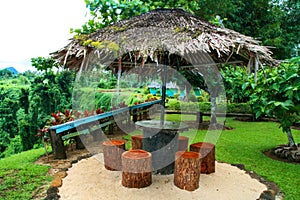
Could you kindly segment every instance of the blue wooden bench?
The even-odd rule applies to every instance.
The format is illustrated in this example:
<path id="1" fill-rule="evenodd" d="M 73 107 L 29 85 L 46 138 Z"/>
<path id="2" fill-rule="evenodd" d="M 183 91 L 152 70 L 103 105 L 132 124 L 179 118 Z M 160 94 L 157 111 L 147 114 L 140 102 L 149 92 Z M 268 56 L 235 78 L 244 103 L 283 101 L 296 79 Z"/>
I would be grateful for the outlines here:
<path id="1" fill-rule="evenodd" d="M 108 127 L 109 134 L 112 134 L 114 126 L 118 123 L 123 123 L 127 124 L 141 120 L 146 119 L 149 115 L 150 108 L 155 104 L 160 104 L 162 100 L 156 100 L 154 101 L 148 102 L 128 107 L 121 108 L 100 114 L 79 119 L 72 121 L 59 125 L 53 126 L 49 128 L 51 144 L 55 160 L 56 159 L 66 159 L 66 153 L 64 145 L 64 140 L 72 138 L 75 138 L 76 143 L 81 143 L 80 139 L 78 136 L 82 135 L 86 135 L 97 130 L 103 130 Z M 82 144 L 77 145 L 82 147 Z"/>

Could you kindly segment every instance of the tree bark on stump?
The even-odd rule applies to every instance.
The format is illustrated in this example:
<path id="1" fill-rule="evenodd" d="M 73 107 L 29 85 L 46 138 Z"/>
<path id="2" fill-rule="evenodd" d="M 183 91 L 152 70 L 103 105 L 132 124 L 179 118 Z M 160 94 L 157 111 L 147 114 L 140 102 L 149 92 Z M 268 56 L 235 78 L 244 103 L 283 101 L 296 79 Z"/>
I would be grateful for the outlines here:
<path id="1" fill-rule="evenodd" d="M 137 149 L 139 150 L 130 150 L 122 154 L 122 185 L 129 188 L 141 188 L 146 187 L 152 184 L 152 164 L 151 153 L 148 152 L 143 150 Z"/>
<path id="2" fill-rule="evenodd" d="M 178 139 L 178 151 L 187 151 L 188 149 L 188 142 L 189 138 L 184 136 L 179 136 Z"/>
<path id="3" fill-rule="evenodd" d="M 201 171 L 200 169 L 201 167 L 201 156 L 199 153 L 195 152 L 190 152 L 180 151 L 176 153 L 175 167 L 174 174 L 174 185 L 181 189 L 183 189 L 189 191 L 193 191 L 199 188 L 199 183 Z"/>
<path id="4" fill-rule="evenodd" d="M 140 135 L 136 135 L 132 136 L 132 150 L 138 149 L 142 149 L 142 144 L 143 136 L 141 133 Z"/>
<path id="5" fill-rule="evenodd" d="M 107 141 L 103 142 L 103 147 L 104 161 L 105 167 L 107 170 L 118 171 L 122 170 L 122 161 L 121 157 L 123 152 L 124 154 L 125 150 L 125 141 L 121 140 L 109 140 L 111 141 Z"/>
<path id="6" fill-rule="evenodd" d="M 215 172 L 215 145 L 210 143 L 204 142 L 198 142 L 200 143 L 195 143 L 190 145 L 190 151 L 197 152 L 201 154 L 202 161 L 201 164 L 201 173 L 209 174 Z"/>

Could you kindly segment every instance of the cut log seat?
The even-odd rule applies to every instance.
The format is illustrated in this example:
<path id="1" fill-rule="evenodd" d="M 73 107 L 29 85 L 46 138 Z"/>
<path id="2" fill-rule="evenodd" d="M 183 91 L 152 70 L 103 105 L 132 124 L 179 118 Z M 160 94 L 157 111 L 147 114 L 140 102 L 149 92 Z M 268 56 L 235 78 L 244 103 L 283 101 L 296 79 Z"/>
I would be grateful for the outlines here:
<path id="1" fill-rule="evenodd" d="M 133 188 L 141 188 L 146 187 L 152 184 L 152 162 L 151 153 L 148 152 L 143 150 L 138 149 L 136 150 L 131 150 L 127 151 L 122 154 L 122 184 L 124 187 Z"/>
<path id="2" fill-rule="evenodd" d="M 204 142 L 199 142 L 190 145 L 190 151 L 197 152 L 201 154 L 202 161 L 201 166 L 201 173 L 209 174 L 215 172 L 215 145 L 210 143 Z"/>
<path id="3" fill-rule="evenodd" d="M 201 171 L 201 156 L 199 153 L 195 152 L 178 151 L 176 154 L 175 166 L 174 173 L 174 185 L 181 189 L 183 189 L 189 191 L 193 191 L 199 188 L 199 183 Z"/>
<path id="4" fill-rule="evenodd" d="M 142 145 L 143 135 L 141 134 L 139 135 L 133 135 L 132 138 L 132 150 L 137 149 L 142 149 Z"/>
<path id="5" fill-rule="evenodd" d="M 103 148 L 104 160 L 105 168 L 109 170 L 116 171 L 120 171 L 122 168 L 122 162 L 121 157 L 123 152 L 124 154 L 125 150 L 125 141 L 123 140 L 111 140 L 103 142 Z"/>

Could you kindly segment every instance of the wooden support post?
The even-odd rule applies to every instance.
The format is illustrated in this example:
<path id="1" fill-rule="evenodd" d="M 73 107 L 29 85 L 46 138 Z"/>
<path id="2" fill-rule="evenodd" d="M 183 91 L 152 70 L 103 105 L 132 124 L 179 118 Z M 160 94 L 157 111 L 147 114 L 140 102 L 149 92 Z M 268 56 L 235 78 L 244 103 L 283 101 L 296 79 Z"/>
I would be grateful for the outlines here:
<path id="1" fill-rule="evenodd" d="M 142 145 L 143 135 L 141 134 L 139 135 L 133 135 L 132 138 L 132 150 L 138 149 L 142 149 Z"/>
<path id="2" fill-rule="evenodd" d="M 199 118 L 197 122 L 202 123 L 203 123 L 203 113 L 202 112 L 198 112 L 197 114 L 197 118 L 199 114 Z"/>
<path id="3" fill-rule="evenodd" d="M 139 115 L 138 113 L 138 121 L 141 121 L 143 118 L 142 119 L 143 115 L 142 116 L 143 112 L 143 108 L 139 108 L 138 111 Z"/>
<path id="4" fill-rule="evenodd" d="M 152 170 L 151 153 L 148 152 L 143 150 L 130 150 L 128 151 L 123 153 L 122 156 L 122 185 L 129 188 L 141 188 L 146 187 L 152 184 Z"/>
<path id="5" fill-rule="evenodd" d="M 201 154 L 202 161 L 201 166 L 201 173 L 209 174 L 215 172 L 215 145 L 210 143 L 204 142 L 198 142 L 200 143 L 195 143 L 190 145 L 190 151 L 197 152 Z"/>
<path id="6" fill-rule="evenodd" d="M 82 141 L 81 142 L 81 138 L 78 136 L 75 137 L 76 149 L 85 149 L 85 147 Z"/>
<path id="7" fill-rule="evenodd" d="M 138 121 L 137 110 L 133 111 L 133 121 L 134 123 Z"/>
<path id="8" fill-rule="evenodd" d="M 124 154 L 125 150 L 125 141 L 121 140 L 111 140 L 103 142 L 103 148 L 104 160 L 105 168 L 109 170 L 116 171 L 120 171 L 122 168 L 122 164 L 121 157 L 123 152 Z"/>
<path id="9" fill-rule="evenodd" d="M 188 149 L 188 144 L 189 138 L 184 136 L 179 136 L 178 139 L 178 151 L 187 151 Z"/>
<path id="10" fill-rule="evenodd" d="M 147 107 L 145 108 L 144 109 L 142 115 L 142 120 L 147 120 L 148 118 L 148 107 Z"/>
<path id="11" fill-rule="evenodd" d="M 114 124 L 113 123 L 108 125 L 109 130 L 107 131 L 109 131 L 109 135 L 112 135 L 113 134 Z"/>
<path id="12" fill-rule="evenodd" d="M 181 189 L 192 191 L 196 190 L 199 186 L 201 162 L 201 156 L 199 153 L 195 152 L 186 152 L 180 151 L 176 153 L 175 167 L 174 174 L 174 185 Z"/>
<path id="13" fill-rule="evenodd" d="M 66 153 L 63 140 L 62 141 L 61 135 L 56 134 L 56 131 L 54 130 L 50 130 L 50 136 L 51 144 L 54 156 L 54 159 L 66 159 Z"/>

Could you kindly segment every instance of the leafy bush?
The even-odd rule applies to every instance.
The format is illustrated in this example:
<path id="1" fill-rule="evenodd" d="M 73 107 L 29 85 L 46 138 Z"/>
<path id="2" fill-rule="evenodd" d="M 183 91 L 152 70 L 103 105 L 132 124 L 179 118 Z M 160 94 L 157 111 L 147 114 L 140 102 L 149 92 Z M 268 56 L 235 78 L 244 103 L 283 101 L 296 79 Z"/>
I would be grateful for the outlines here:
<path id="1" fill-rule="evenodd" d="M 299 122 L 300 118 L 300 104 L 299 106 L 300 98 L 300 57 L 296 57 L 281 63 L 281 64 L 275 68 L 265 68 L 264 73 L 258 73 L 257 82 L 250 82 L 245 85 L 245 90 L 250 89 L 252 90 L 251 100 L 253 107 L 255 113 L 257 118 L 264 114 L 278 119 L 283 132 L 286 132 L 290 146 L 296 146 L 293 136 L 291 132 L 291 127 L 294 123 Z"/>
<path id="2" fill-rule="evenodd" d="M 199 107 L 199 111 L 202 112 L 210 112 L 211 110 L 211 103 L 209 102 L 200 102 L 198 103 Z"/>
<path id="3" fill-rule="evenodd" d="M 14 138 L 10 139 L 10 143 L 8 147 L 3 153 L 5 157 L 8 157 L 14 154 L 19 153 L 23 151 L 22 139 L 21 139 L 20 135 L 15 136 Z"/>
<path id="4" fill-rule="evenodd" d="M 181 108 L 180 103 L 181 102 L 176 99 L 168 99 L 168 101 L 166 105 L 169 110 L 180 110 Z"/>
<path id="5" fill-rule="evenodd" d="M 110 110 L 112 106 L 112 94 L 104 93 L 100 93 L 100 92 L 95 94 L 95 108 L 100 108 L 106 111 Z"/>
<path id="6" fill-rule="evenodd" d="M 150 90 L 146 85 L 143 89 L 143 94 L 150 94 Z"/>
<path id="7" fill-rule="evenodd" d="M 187 96 L 188 101 L 195 102 L 197 102 L 197 98 L 193 90 L 191 90 Z"/>
<path id="8" fill-rule="evenodd" d="M 252 111 L 251 104 L 249 103 L 229 103 L 225 106 L 227 106 L 227 111 L 225 112 L 230 113 L 239 113 L 250 114 L 254 113 Z"/>
<path id="9" fill-rule="evenodd" d="M 140 93 L 136 94 L 138 93 L 131 95 L 127 100 L 125 103 L 129 106 L 135 105 L 141 103 L 142 103 L 146 100 L 144 99 L 145 97 L 146 96 Z"/>
<path id="10" fill-rule="evenodd" d="M 228 66 L 224 66 L 222 70 L 221 68 L 221 73 L 223 77 L 223 82 L 225 87 L 226 95 L 227 98 L 229 102 L 244 103 L 249 101 L 250 100 L 251 90 L 245 90 L 244 87 L 244 83 L 248 82 L 249 80 L 249 75 L 247 71 L 246 67 Z"/>
<path id="11" fill-rule="evenodd" d="M 189 111 L 193 112 L 194 110 L 194 112 L 199 111 L 199 108 L 198 103 L 192 102 L 182 102 L 180 103 L 181 107 L 181 110 L 185 111 Z"/>

